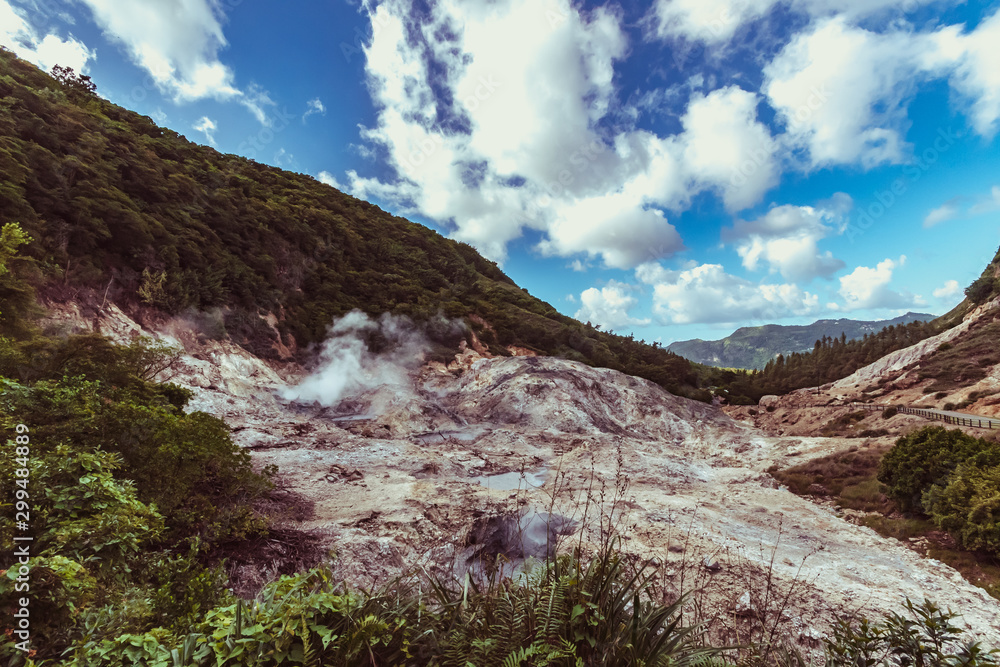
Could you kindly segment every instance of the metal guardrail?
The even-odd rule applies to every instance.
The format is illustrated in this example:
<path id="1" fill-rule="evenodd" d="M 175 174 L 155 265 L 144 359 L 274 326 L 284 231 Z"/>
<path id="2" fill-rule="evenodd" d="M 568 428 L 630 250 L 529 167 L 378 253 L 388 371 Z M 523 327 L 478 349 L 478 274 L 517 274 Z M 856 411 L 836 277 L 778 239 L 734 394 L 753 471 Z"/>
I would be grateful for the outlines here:
<path id="1" fill-rule="evenodd" d="M 987 429 L 1000 429 L 1000 419 L 976 416 L 977 415 L 959 416 L 946 413 L 942 411 L 894 405 L 887 405 L 852 403 L 849 407 L 872 411 L 882 411 L 889 408 L 895 407 L 900 413 L 916 415 L 932 421 L 941 421 L 956 425 Z"/>

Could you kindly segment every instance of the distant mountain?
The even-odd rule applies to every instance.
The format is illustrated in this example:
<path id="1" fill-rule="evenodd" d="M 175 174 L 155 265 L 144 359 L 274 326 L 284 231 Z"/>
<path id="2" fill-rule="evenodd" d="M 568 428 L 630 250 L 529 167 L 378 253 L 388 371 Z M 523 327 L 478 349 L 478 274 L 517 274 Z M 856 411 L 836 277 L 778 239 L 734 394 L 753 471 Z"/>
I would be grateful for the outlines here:
<path id="1" fill-rule="evenodd" d="M 695 362 L 717 367 L 748 369 L 763 369 L 767 362 L 781 354 L 811 351 L 817 341 L 825 337 L 840 338 L 843 333 L 848 340 L 861 338 L 866 334 L 872 334 L 890 326 L 904 325 L 916 321 L 926 322 L 935 319 L 934 315 L 910 312 L 891 320 L 873 321 L 860 321 L 847 319 L 821 320 L 809 325 L 792 326 L 768 325 L 753 327 L 742 327 L 726 338 L 714 341 L 706 341 L 699 339 L 675 342 L 668 346 L 668 350 Z"/>

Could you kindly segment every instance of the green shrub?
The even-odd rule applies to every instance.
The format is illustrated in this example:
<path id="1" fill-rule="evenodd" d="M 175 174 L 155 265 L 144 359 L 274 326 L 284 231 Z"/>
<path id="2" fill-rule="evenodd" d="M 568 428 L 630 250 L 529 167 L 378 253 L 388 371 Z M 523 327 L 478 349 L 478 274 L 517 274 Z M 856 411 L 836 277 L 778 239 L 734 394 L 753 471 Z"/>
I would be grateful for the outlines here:
<path id="1" fill-rule="evenodd" d="M 995 553 L 1000 552 L 1000 450 L 991 455 L 986 453 L 970 458 L 958 466 L 945 485 L 936 485 L 927 490 L 922 498 L 923 506 L 937 526 L 950 532 L 964 548 L 972 550 L 983 550 Z"/>
<path id="2" fill-rule="evenodd" d="M 974 667 L 996 664 L 995 651 L 987 651 L 977 643 L 963 640 L 963 630 L 951 621 L 959 615 L 950 611 L 945 612 L 928 600 L 917 606 L 907 599 L 906 604 L 908 615 L 890 614 L 881 623 L 862 618 L 858 623 L 845 619 L 839 620 L 833 628 L 833 636 L 825 641 L 827 665 L 842 665 L 900 667 L 912 665 L 943 666 L 948 665 L 962 665 Z"/>
<path id="3" fill-rule="evenodd" d="M 450 584 L 431 577 L 417 582 L 399 580 L 371 593 L 356 592 L 332 580 L 328 571 L 321 569 L 284 577 L 268 586 L 254 602 L 236 601 L 210 610 L 184 641 L 174 634 L 129 634 L 83 645 L 75 654 L 76 664 L 108 664 L 125 656 L 132 664 L 175 664 L 168 661 L 172 650 L 187 654 L 199 664 L 434 665 L 461 667 L 468 665 L 677 665 L 702 664 L 722 650 L 699 645 L 694 629 L 680 625 L 680 601 L 663 605 L 654 595 L 648 573 L 627 568 L 615 549 L 609 549 L 586 565 L 567 555 L 538 565 L 529 575 L 516 581 L 494 577 L 479 583 L 470 578 Z"/>
<path id="4" fill-rule="evenodd" d="M 999 291 L 996 279 L 987 272 L 982 275 L 966 288 L 965 293 L 970 302 L 977 305 L 984 303 Z"/>
<path id="5" fill-rule="evenodd" d="M 898 503 L 904 511 L 922 510 L 921 497 L 933 484 L 941 485 L 957 466 L 970 457 L 991 448 L 997 449 L 995 444 L 965 434 L 959 430 L 948 430 L 939 426 L 929 426 L 900 438 L 895 445 L 883 458 L 879 465 L 878 479 L 888 486 L 887 495 Z"/>
<path id="6" fill-rule="evenodd" d="M 881 416 L 885 419 L 890 419 L 898 414 L 898 408 L 895 406 L 891 406 L 884 409 Z"/>

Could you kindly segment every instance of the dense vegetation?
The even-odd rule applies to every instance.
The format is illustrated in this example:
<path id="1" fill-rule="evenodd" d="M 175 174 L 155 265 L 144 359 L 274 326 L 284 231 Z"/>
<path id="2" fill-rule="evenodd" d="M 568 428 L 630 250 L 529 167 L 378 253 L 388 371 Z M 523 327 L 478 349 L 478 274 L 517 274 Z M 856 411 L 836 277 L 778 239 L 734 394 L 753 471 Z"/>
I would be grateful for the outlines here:
<path id="1" fill-rule="evenodd" d="M 997 540 L 1000 523 L 1000 506 L 997 499 L 1000 488 L 1000 446 L 994 440 L 974 438 L 957 430 L 948 431 L 940 427 L 928 427 L 898 439 L 892 447 L 873 440 L 861 441 L 845 450 L 782 469 L 776 465 L 769 471 L 777 480 L 799 495 L 825 497 L 840 507 L 864 512 L 859 522 L 885 536 L 901 540 L 928 556 L 943 562 L 958 570 L 970 582 L 981 587 L 992 596 L 1000 599 L 1000 551 Z M 881 431 L 870 427 L 897 414 L 890 408 L 881 413 L 867 413 L 865 432 L 877 435 Z"/>
<path id="2" fill-rule="evenodd" d="M 844 334 L 848 340 L 854 340 L 891 326 L 905 325 L 915 321 L 927 322 L 934 319 L 933 315 L 915 313 L 911 312 L 891 320 L 875 321 L 863 321 L 846 319 L 820 320 L 808 325 L 779 325 L 773 324 L 751 327 L 741 327 L 729 336 L 716 341 L 693 340 L 671 343 L 667 349 L 695 362 L 717 367 L 760 370 L 779 355 L 786 355 L 811 351 L 816 340 L 840 338 Z"/>
<path id="3" fill-rule="evenodd" d="M 170 363 L 170 351 L 141 341 L 119 347 L 96 335 L 51 336 L 37 330 L 31 320 L 33 295 L 27 282 L 33 263 L 14 256 L 17 248 L 31 239 L 15 225 L 0 229 L 0 292 L 18 297 L 0 302 L 4 325 L 0 337 L 0 426 L 5 444 L 0 466 L 3 493 L 0 542 L 10 545 L 27 530 L 14 524 L 15 508 L 31 535 L 30 591 L 23 590 L 20 567 L 8 551 L 0 577 L 0 607 L 14 612 L 14 601 L 30 592 L 33 643 L 38 661 L 53 660 L 86 630 L 110 634 L 161 628 L 180 628 L 212 607 L 224 594 L 222 570 L 208 567 L 205 556 L 218 544 L 268 532 L 267 519 L 253 508 L 269 491 L 270 481 L 252 469 L 248 454 L 231 442 L 227 425 L 210 415 L 183 411 L 191 393 L 175 385 L 154 383 L 151 378 Z M 23 664 L 24 653 L 13 651 L 16 638 L 9 633 L 0 640 L 5 663 Z"/>
<path id="4" fill-rule="evenodd" d="M 931 322 L 914 321 L 906 325 L 890 326 L 874 334 L 866 334 L 861 339 L 847 340 L 846 335 L 836 338 L 825 337 L 816 341 L 811 352 L 779 356 L 771 361 L 760 372 L 715 369 L 705 372 L 705 383 L 725 391 L 731 403 L 738 404 L 756 403 L 763 395 L 784 394 L 801 388 L 817 386 L 840 379 L 892 352 L 914 344 L 943 330 L 938 319 Z"/>
<path id="5" fill-rule="evenodd" d="M 948 430 L 942 427 L 927 427 L 899 439 L 896 444 L 883 458 L 879 467 L 878 479 L 887 485 L 887 494 L 905 510 L 928 515 L 939 528 L 949 531 L 963 547 L 1000 554 L 1000 444 L 993 440 L 973 437 L 958 430 Z"/>
<path id="6" fill-rule="evenodd" d="M 225 309 L 224 328 L 233 339 L 261 356 L 271 354 L 278 335 L 301 346 L 324 338 L 333 319 L 357 308 L 374 316 L 387 311 L 425 321 L 440 312 L 451 318 L 463 318 L 495 354 L 507 355 L 506 346 L 515 345 L 648 378 L 674 392 L 707 400 L 691 363 L 659 347 L 598 330 L 563 315 L 516 286 L 502 271 L 471 248 L 340 192 L 305 175 L 294 174 L 197 145 L 141 116 L 96 97 L 89 82 L 63 69 L 55 79 L 4 50 L 0 55 L 0 223 L 17 222 L 33 239 L 25 251 L 38 268 L 38 283 L 48 296 L 67 298 L 87 289 L 126 308 L 149 306 L 171 313 Z M 270 311 L 278 317 L 278 334 L 261 317 Z"/>
<path id="7" fill-rule="evenodd" d="M 988 267 L 983 271 L 982 275 L 965 290 L 966 297 L 973 305 L 979 305 L 999 295 L 1000 295 L 1000 249 Z"/>

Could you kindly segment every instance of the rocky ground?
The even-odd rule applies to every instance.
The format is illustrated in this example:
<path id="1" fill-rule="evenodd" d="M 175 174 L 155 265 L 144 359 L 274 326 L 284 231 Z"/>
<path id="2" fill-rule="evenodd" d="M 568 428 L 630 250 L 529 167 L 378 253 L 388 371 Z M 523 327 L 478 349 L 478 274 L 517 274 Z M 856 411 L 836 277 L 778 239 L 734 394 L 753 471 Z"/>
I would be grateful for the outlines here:
<path id="1" fill-rule="evenodd" d="M 112 305 L 91 318 L 66 305 L 54 310 L 51 321 L 67 328 L 96 328 L 121 340 L 142 333 L 159 337 L 184 351 L 168 378 L 196 392 L 190 407 L 222 417 L 232 428 L 235 441 L 252 451 L 256 464 L 278 466 L 280 484 L 307 509 L 285 527 L 313 533 L 332 554 L 338 572 L 358 585 L 371 585 L 423 565 L 434 572 L 459 574 L 500 553 L 516 564 L 526 557 L 544 555 L 550 541 L 591 551 L 617 533 L 623 551 L 658 568 L 658 581 L 669 593 L 692 589 L 692 614 L 701 600 L 730 617 L 748 619 L 767 611 L 781 625 L 781 634 L 814 649 L 823 630 L 839 614 L 860 612 L 875 616 L 926 596 L 963 614 L 962 625 L 989 644 L 1000 646 L 1000 603 L 944 565 L 839 517 L 836 511 L 791 494 L 764 472 L 774 463 L 797 462 L 847 447 L 845 439 L 767 434 L 782 430 L 738 421 L 716 408 L 673 396 L 648 381 L 555 358 L 485 358 L 468 349 L 450 363 L 421 365 L 406 384 L 368 391 L 330 407 L 284 402 L 277 393 L 303 379 L 303 369 L 290 363 L 268 364 L 228 342 L 207 340 L 175 323 L 156 323 L 141 327 Z M 795 589 L 783 611 L 775 591 Z"/>

